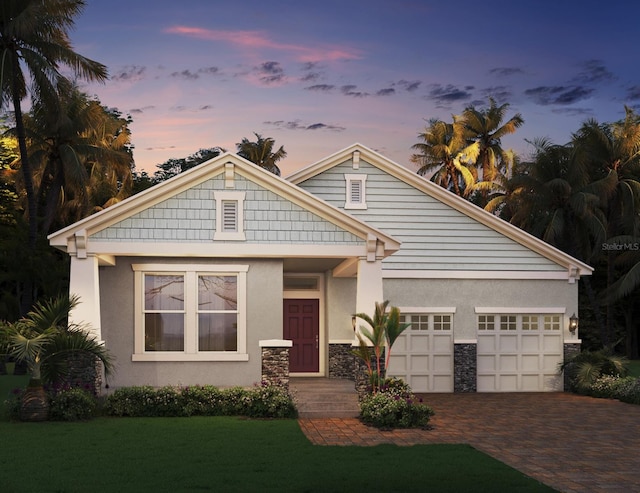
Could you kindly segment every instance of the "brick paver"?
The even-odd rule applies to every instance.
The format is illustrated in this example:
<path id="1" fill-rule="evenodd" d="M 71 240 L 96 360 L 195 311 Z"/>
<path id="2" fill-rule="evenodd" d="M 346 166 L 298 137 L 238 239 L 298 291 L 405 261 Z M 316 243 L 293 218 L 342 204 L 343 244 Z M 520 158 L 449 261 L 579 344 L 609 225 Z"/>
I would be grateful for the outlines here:
<path id="1" fill-rule="evenodd" d="M 299 419 L 301 428 L 311 442 L 320 445 L 348 445 L 369 446 L 384 443 L 403 445 L 438 443 L 466 443 L 531 476 L 560 491 L 567 492 L 640 492 L 640 407 L 612 400 L 598 399 L 564 393 L 548 393 L 484 394 L 426 394 L 423 399 L 437 412 L 431 421 L 432 430 L 404 430 L 382 431 L 364 425 L 356 419 Z"/>

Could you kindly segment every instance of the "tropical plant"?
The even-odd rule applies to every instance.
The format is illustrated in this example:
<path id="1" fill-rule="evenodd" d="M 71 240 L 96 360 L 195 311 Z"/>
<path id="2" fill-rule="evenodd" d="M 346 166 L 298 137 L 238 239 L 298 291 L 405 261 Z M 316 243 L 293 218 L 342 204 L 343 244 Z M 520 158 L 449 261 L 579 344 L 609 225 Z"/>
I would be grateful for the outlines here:
<path id="1" fill-rule="evenodd" d="M 568 375 L 571 388 L 575 391 L 582 393 L 587 392 L 596 381 L 603 376 L 624 377 L 628 376 L 628 361 L 625 357 L 616 355 L 614 352 L 615 343 L 598 350 L 589 350 L 580 352 L 573 357 L 561 363 L 559 368 Z"/>
<path id="2" fill-rule="evenodd" d="M 448 190 L 452 191 L 459 196 L 467 196 L 477 179 L 474 168 L 469 168 L 469 163 L 475 163 L 480 149 L 478 142 L 468 144 L 467 139 L 468 135 L 465 129 L 463 120 L 459 117 L 454 116 L 453 123 L 448 123 L 435 119 L 429 120 L 428 125 L 423 132 L 418 135 L 422 142 L 416 143 L 411 148 L 419 152 L 412 155 L 411 161 L 419 166 L 417 173 L 424 176 L 433 171 L 430 180 Z"/>
<path id="3" fill-rule="evenodd" d="M 92 355 L 104 365 L 105 375 L 109 375 L 113 369 L 112 359 L 105 347 L 90 334 L 88 327 L 68 322 L 69 313 L 79 302 L 79 297 L 63 295 L 43 302 L 38 302 L 26 316 L 9 326 L 10 350 L 17 360 L 27 362 L 32 381 L 53 384 L 58 383 L 68 375 L 68 357 L 79 353 Z"/>
<path id="4" fill-rule="evenodd" d="M 513 152 L 502 148 L 502 138 L 514 132 L 525 123 L 519 112 L 503 123 L 509 104 L 505 103 L 499 106 L 493 98 L 489 98 L 489 108 L 480 109 L 470 106 L 465 109 L 462 115 L 462 120 L 467 136 L 468 144 L 478 143 L 478 153 L 475 165 L 479 170 L 480 182 L 492 183 L 500 173 L 505 174 L 513 162 L 514 157 Z M 489 192 L 486 188 L 480 190 L 480 199 L 475 200 L 482 208 L 487 204 Z"/>
<path id="5" fill-rule="evenodd" d="M 68 93 L 59 96 L 59 113 L 52 114 L 46 105 L 39 100 L 24 119 L 26 131 L 29 138 L 29 157 L 33 171 L 38 200 L 38 215 L 43 218 L 42 231 L 46 233 L 51 231 L 52 226 L 58 229 L 117 202 L 129 196 L 131 190 L 133 161 L 131 149 L 129 125 L 132 120 L 123 118 L 116 110 L 106 108 L 96 99 L 89 96 L 73 86 Z"/>
<path id="6" fill-rule="evenodd" d="M 104 81 L 107 77 L 107 70 L 104 65 L 79 55 L 73 50 L 68 33 L 74 25 L 74 19 L 84 10 L 84 0 L 3 0 L 0 6 L 0 104 L 8 103 L 13 109 L 21 163 L 21 169 L 27 201 L 28 231 L 27 249 L 31 252 L 35 250 L 38 234 L 37 199 L 33 171 L 28 154 L 26 133 L 23 119 L 22 102 L 30 92 L 33 102 L 39 101 L 46 105 L 53 114 L 59 114 L 58 100 L 60 95 L 68 91 L 71 85 L 68 78 L 61 72 L 61 67 L 70 70 L 72 77 L 90 81 Z M 34 300 L 33 287 L 27 284 L 24 288 L 21 310 L 24 315 Z M 31 78 L 31 84 L 26 83 Z"/>
<path id="7" fill-rule="evenodd" d="M 356 335 L 359 342 L 358 348 L 353 350 L 353 354 L 361 358 L 366 364 L 371 387 L 374 394 L 384 382 L 386 369 L 389 364 L 392 346 L 396 340 L 410 324 L 406 323 L 400 323 L 400 310 L 396 307 L 387 308 L 389 304 L 388 300 L 381 303 L 376 302 L 373 318 L 364 313 L 357 313 L 353 316 L 363 319 L 369 327 L 361 325 Z M 382 364 L 382 356 L 386 350 L 386 360 L 383 368 Z M 371 349 L 375 358 L 375 366 L 371 359 Z"/>
<path id="8" fill-rule="evenodd" d="M 282 145 L 274 152 L 275 140 L 269 137 L 265 138 L 261 135 L 253 132 L 257 141 L 253 142 L 244 137 L 241 142 L 236 144 L 238 155 L 252 162 L 278 176 L 282 175 L 280 169 L 276 163 L 287 156 L 287 153 Z"/>
<path id="9" fill-rule="evenodd" d="M 68 314 L 78 303 L 78 297 L 61 296 L 44 302 L 38 302 L 27 316 L 6 327 L 9 337 L 9 350 L 16 360 L 26 362 L 30 373 L 29 389 L 34 389 L 33 394 L 22 399 L 26 420 L 32 415 L 33 419 L 45 419 L 47 411 L 47 399 L 43 389 L 43 384 L 59 385 L 69 374 L 69 358 L 78 355 L 86 355 L 100 361 L 104 368 L 105 376 L 109 376 L 113 368 L 112 358 L 104 346 L 92 336 L 86 327 L 68 323 Z M 35 407 L 37 411 L 31 414 L 31 407 Z"/>

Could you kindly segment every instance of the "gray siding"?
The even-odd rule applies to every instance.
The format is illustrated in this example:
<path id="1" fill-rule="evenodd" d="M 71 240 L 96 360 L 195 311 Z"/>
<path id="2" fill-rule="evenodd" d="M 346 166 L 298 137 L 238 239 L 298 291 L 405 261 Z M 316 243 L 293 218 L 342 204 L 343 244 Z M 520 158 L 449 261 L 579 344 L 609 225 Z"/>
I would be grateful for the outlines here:
<path id="1" fill-rule="evenodd" d="M 346 210 L 352 215 L 393 236 L 402 242 L 401 250 L 383 261 L 386 270 L 426 270 L 535 271 L 564 270 L 562 267 L 488 227 L 463 214 L 383 171 L 361 160 L 359 170 L 353 170 L 349 160 L 298 185 L 335 206 L 344 209 L 346 186 L 344 174 L 366 174 L 366 210 Z"/>
<path id="2" fill-rule="evenodd" d="M 161 241 L 202 243 L 212 242 L 216 226 L 215 221 L 216 217 L 214 191 L 225 191 L 224 178 L 220 175 L 191 188 L 92 235 L 91 238 L 103 241 L 127 241 L 156 242 Z M 246 191 L 244 206 L 244 229 L 246 236 L 246 243 L 347 244 L 360 244 L 362 240 L 319 216 L 236 174 L 234 190 Z"/>

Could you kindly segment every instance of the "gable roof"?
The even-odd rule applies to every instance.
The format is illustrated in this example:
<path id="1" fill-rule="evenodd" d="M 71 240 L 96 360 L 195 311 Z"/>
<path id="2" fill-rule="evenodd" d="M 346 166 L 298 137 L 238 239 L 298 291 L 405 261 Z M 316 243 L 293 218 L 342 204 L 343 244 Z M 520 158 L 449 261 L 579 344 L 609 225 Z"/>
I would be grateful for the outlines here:
<path id="1" fill-rule="evenodd" d="M 290 175 L 286 178 L 297 185 L 353 158 L 361 159 L 415 188 L 435 199 L 544 257 L 568 270 L 570 278 L 578 278 L 582 275 L 590 275 L 594 269 L 590 266 L 526 232 L 428 180 L 363 145 L 356 143 Z"/>
<path id="2" fill-rule="evenodd" d="M 292 183 L 269 172 L 233 153 L 227 152 L 212 159 L 112 206 L 49 235 L 48 238 L 51 245 L 67 252 L 67 245 L 78 236 L 86 238 L 115 224 L 220 174 L 238 174 L 290 201 L 343 229 L 368 242 L 376 240 L 384 244 L 384 256 L 389 255 L 399 249 L 401 243 L 391 236 L 334 207 Z"/>

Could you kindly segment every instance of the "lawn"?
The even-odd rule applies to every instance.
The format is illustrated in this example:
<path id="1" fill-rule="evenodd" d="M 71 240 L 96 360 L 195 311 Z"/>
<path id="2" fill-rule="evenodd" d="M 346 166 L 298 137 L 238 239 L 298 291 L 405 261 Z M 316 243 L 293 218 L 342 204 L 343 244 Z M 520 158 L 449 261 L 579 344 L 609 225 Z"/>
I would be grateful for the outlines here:
<path id="1" fill-rule="evenodd" d="M 253 420 L 225 417 L 195 418 L 100 418 L 84 423 L 20 423 L 0 422 L 0 491 L 13 493 L 32 492 L 57 492 L 234 491 L 323 492 L 354 491 L 405 492 L 430 490 L 440 492 L 481 491 L 540 492 L 553 490 L 467 445 L 426 445 L 407 447 L 384 445 L 373 447 L 324 447 L 312 445 L 301 432 L 296 420 Z M 16 377 L 0 377 L 0 395 L 4 396 L 15 383 L 25 381 Z"/>

